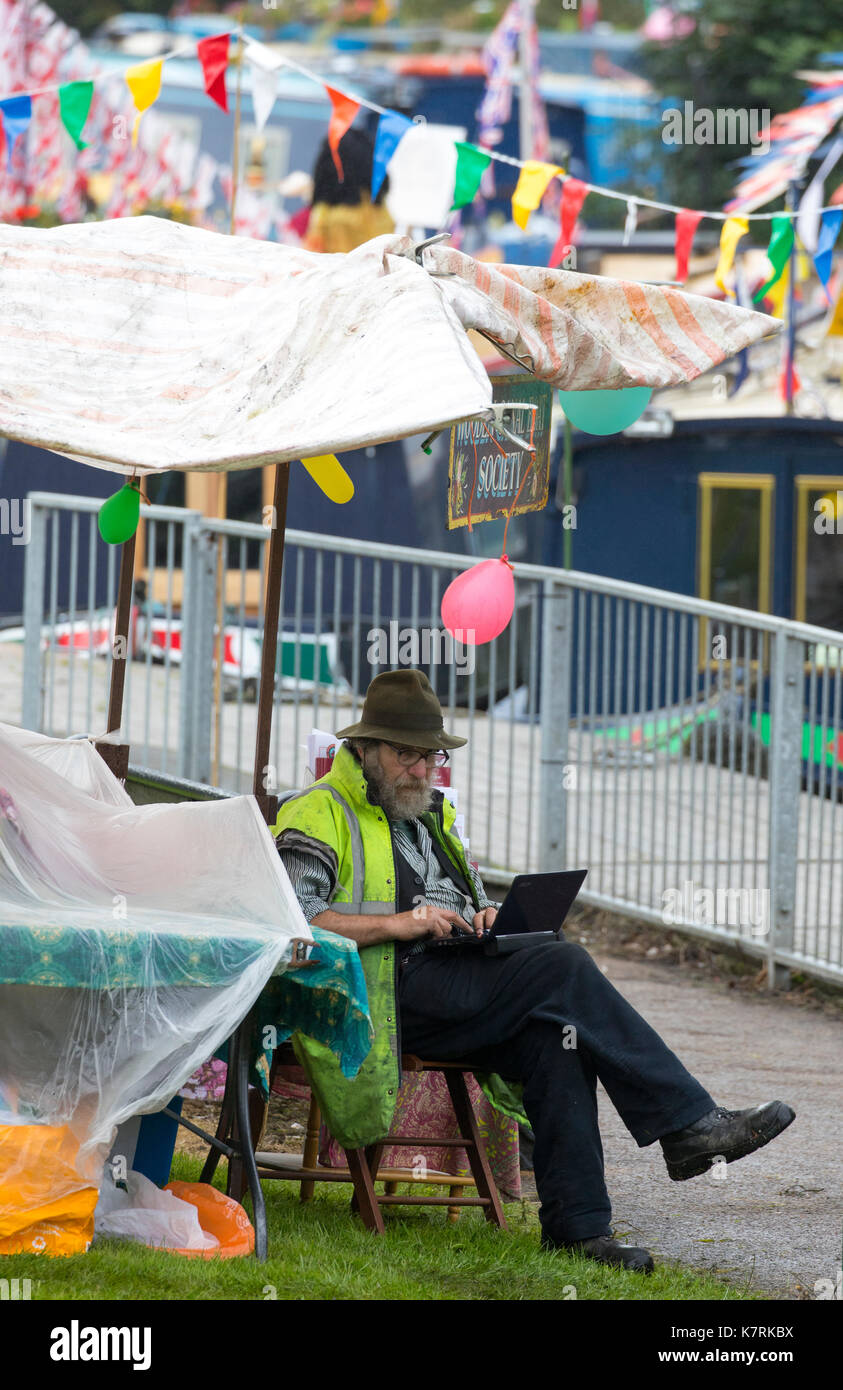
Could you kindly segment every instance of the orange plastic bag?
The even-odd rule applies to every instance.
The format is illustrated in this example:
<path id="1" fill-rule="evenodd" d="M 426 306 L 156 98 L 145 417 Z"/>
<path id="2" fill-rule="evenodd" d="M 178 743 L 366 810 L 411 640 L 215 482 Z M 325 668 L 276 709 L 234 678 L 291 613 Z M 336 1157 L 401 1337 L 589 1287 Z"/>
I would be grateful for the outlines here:
<path id="1" fill-rule="evenodd" d="M 25 1125 L 0 1125 L 0 1254 L 33 1253 L 67 1256 L 86 1252 L 94 1234 L 94 1212 L 99 1190 L 78 1173 L 76 1166 L 79 1143 L 67 1126 Z"/>
<path id="2" fill-rule="evenodd" d="M 237 1202 L 209 1184 L 172 1181 L 166 1185 L 166 1190 L 197 1208 L 201 1229 L 219 1240 L 219 1247 L 211 1250 L 177 1250 L 170 1252 L 190 1257 L 197 1257 L 209 1259 L 248 1255 L 253 1252 L 255 1239 L 254 1229 L 244 1208 Z"/>

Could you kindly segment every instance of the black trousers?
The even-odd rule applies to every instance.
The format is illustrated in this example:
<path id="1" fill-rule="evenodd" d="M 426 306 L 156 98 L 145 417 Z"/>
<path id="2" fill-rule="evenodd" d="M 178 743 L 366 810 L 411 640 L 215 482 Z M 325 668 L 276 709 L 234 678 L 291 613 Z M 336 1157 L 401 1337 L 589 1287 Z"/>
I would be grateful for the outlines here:
<path id="1" fill-rule="evenodd" d="M 524 1107 L 535 1136 L 534 1164 L 543 1233 L 556 1241 L 572 1241 L 609 1233 L 611 1207 L 606 1188 L 597 1113 L 596 1082 L 599 1078 L 632 1137 L 642 1147 L 693 1122 L 715 1106 L 712 1098 L 645 1021 L 606 978 L 585 949 L 574 942 L 556 941 L 495 958 L 473 949 L 430 951 L 406 961 L 400 976 L 401 1047 L 432 1060 L 470 1059 L 478 1067 L 523 1084 Z"/>

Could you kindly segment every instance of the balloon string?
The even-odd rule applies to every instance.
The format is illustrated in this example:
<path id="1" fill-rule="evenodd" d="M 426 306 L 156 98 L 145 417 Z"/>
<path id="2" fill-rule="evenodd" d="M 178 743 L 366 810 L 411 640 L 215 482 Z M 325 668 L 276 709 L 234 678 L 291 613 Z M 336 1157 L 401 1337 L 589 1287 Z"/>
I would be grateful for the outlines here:
<path id="1" fill-rule="evenodd" d="M 472 487 L 469 497 L 467 519 L 468 532 L 472 533 L 472 514 L 471 516 L 473 498 L 477 482 L 478 463 L 477 446 L 472 433 L 472 442 L 474 453 L 474 473 Z"/>
<path id="2" fill-rule="evenodd" d="M 148 505 L 152 505 L 152 504 L 148 496 L 143 489 L 135 471 L 130 477 L 128 485 L 132 487 L 137 491 L 144 502 Z"/>
<path id="3" fill-rule="evenodd" d="M 506 520 L 503 538 L 501 558 L 507 563 L 509 563 L 506 556 L 506 542 L 509 523 L 513 514 L 525 482 L 535 461 L 535 451 L 533 447 L 536 416 L 537 412 L 533 412 L 531 424 L 530 441 L 531 450 L 527 467 L 524 474 Z"/>

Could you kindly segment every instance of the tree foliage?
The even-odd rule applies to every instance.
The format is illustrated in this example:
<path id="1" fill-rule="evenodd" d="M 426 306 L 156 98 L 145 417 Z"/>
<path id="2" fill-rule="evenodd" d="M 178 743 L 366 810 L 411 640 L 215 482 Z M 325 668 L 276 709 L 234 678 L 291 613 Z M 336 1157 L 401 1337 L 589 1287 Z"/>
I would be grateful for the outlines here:
<path id="1" fill-rule="evenodd" d="M 800 105 L 806 84 L 797 74 L 801 69 L 816 68 L 823 52 L 843 50 L 843 6 L 805 5 L 804 0 L 739 0 L 699 0 L 689 9 L 697 23 L 693 33 L 670 45 L 647 45 L 644 56 L 647 77 L 664 97 L 664 109 L 692 101 L 696 110 L 769 110 L 774 116 Z M 654 160 L 663 161 L 667 149 L 672 149 L 665 165 L 671 201 L 694 207 L 716 207 L 727 199 L 739 173 L 733 162 L 751 152 L 750 145 L 688 144 L 675 149 L 664 146 L 658 134 L 654 141 Z"/>

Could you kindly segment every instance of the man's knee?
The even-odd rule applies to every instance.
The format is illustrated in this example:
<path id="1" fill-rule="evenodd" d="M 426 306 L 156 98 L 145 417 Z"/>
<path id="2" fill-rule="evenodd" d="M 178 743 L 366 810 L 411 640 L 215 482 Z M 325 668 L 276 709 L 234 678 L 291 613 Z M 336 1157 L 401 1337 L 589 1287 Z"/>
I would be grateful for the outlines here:
<path id="1" fill-rule="evenodd" d="M 565 940 L 548 943 L 547 950 L 548 955 L 548 964 L 552 964 L 554 968 L 567 972 L 572 972 L 587 969 L 599 969 L 588 951 L 580 944 Z"/>

